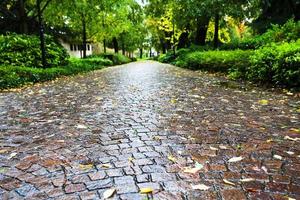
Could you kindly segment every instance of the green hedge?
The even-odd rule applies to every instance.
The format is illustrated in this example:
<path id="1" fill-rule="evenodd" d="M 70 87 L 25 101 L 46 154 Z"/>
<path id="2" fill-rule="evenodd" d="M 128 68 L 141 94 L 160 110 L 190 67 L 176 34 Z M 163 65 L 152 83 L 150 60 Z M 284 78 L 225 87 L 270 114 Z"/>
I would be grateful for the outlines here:
<path id="1" fill-rule="evenodd" d="M 274 44 L 259 49 L 255 51 L 254 55 L 250 57 L 250 65 L 245 74 L 246 78 L 255 82 L 270 83 L 278 85 L 283 85 L 293 87 L 300 87 L 300 39 L 296 42 L 290 43 L 284 43 L 280 45 Z"/>
<path id="2" fill-rule="evenodd" d="M 41 68 L 24 67 L 16 66 L 8 66 L 0 65 L 0 89 L 5 89 L 17 87 L 21 86 L 25 84 L 41 82 L 52 80 L 57 78 L 61 76 L 67 76 L 90 71 L 104 68 L 104 66 L 108 66 L 113 65 L 111 61 L 103 58 L 77 59 L 71 59 L 69 64 L 63 67 L 55 67 L 43 69 Z"/>
<path id="3" fill-rule="evenodd" d="M 249 64 L 249 58 L 253 53 L 253 51 L 248 51 L 237 50 L 233 51 L 214 51 L 194 52 L 188 53 L 184 56 L 178 57 L 178 59 L 176 59 L 176 65 L 180 67 L 187 68 L 195 70 L 204 70 L 218 72 L 228 72 L 230 68 L 234 67 L 237 68 L 246 68 Z"/>
<path id="4" fill-rule="evenodd" d="M 0 35 L 0 65 L 6 65 L 28 67 L 42 67 L 41 57 L 40 42 L 39 38 L 36 36 L 23 35 L 13 34 L 7 35 Z M 62 66 L 67 64 L 69 56 L 64 48 L 59 44 L 54 41 L 52 37 L 46 35 L 46 48 L 47 52 L 46 56 L 47 62 L 51 67 L 56 66 Z"/>
<path id="5" fill-rule="evenodd" d="M 112 61 L 113 65 L 119 65 L 128 63 L 132 61 L 131 59 L 126 56 L 125 56 L 121 54 L 117 54 L 107 53 L 103 54 L 105 53 L 101 54 L 93 55 L 89 56 L 89 58 L 103 58 L 108 59 Z"/>

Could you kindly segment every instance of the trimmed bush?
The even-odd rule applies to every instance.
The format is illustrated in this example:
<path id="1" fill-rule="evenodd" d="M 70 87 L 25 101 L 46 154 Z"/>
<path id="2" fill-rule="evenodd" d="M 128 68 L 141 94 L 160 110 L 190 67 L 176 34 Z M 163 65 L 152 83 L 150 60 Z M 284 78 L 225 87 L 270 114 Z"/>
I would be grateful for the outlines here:
<path id="1" fill-rule="evenodd" d="M 104 54 L 105 53 L 101 54 L 93 55 L 89 56 L 89 58 L 103 58 L 108 59 L 112 61 L 113 65 L 118 65 L 130 63 L 132 60 L 129 58 L 121 54 L 114 54 L 106 53 Z"/>
<path id="2" fill-rule="evenodd" d="M 18 66 L 6 66 L 0 65 L 0 89 L 6 89 L 21 86 L 25 84 L 41 82 L 52 80 L 62 76 L 66 76 L 73 75 L 90 71 L 104 68 L 105 64 L 107 66 L 113 65 L 111 61 L 103 58 L 98 58 L 78 59 L 72 58 L 74 59 L 70 59 L 70 63 L 68 65 L 61 67 L 55 67 L 43 69 L 43 68 L 22 67 Z"/>
<path id="3" fill-rule="evenodd" d="M 15 34 L 5 35 L 0 35 L 0 65 L 7 65 L 25 67 L 42 67 L 41 54 L 40 45 L 40 41 L 37 36 L 21 35 Z M 69 56 L 64 48 L 59 44 L 54 41 L 51 36 L 46 36 L 46 48 L 47 52 L 46 56 L 47 62 L 51 67 L 56 66 L 62 66 L 67 64 Z"/>
<path id="4" fill-rule="evenodd" d="M 257 82 L 268 83 L 293 87 L 300 87 L 300 39 L 296 42 L 290 43 L 284 43 L 280 45 L 276 44 L 273 44 L 269 46 L 263 47 L 255 51 L 255 54 L 250 57 L 250 65 L 245 75 L 247 79 Z"/>
<path id="5" fill-rule="evenodd" d="M 176 61 L 176 65 L 180 67 L 187 68 L 195 70 L 205 70 L 215 72 L 227 72 L 232 68 L 245 68 L 250 65 L 249 64 L 249 58 L 253 53 L 253 51 L 248 51 L 237 50 L 233 51 L 213 51 L 195 52 L 189 53 L 184 56 L 179 57 Z"/>

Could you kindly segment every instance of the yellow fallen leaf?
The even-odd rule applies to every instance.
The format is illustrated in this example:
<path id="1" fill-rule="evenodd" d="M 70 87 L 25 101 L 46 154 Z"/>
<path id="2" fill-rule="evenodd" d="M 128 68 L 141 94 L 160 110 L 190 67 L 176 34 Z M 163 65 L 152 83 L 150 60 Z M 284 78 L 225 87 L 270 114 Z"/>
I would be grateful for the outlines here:
<path id="1" fill-rule="evenodd" d="M 10 154 L 8 158 L 9 159 L 10 159 L 16 156 L 17 154 L 18 153 L 14 152 Z"/>
<path id="2" fill-rule="evenodd" d="M 299 107 L 296 111 L 296 112 L 300 113 L 300 109 Z"/>
<path id="3" fill-rule="evenodd" d="M 209 189 L 210 187 L 203 184 L 199 184 L 197 185 L 192 185 L 192 189 L 195 190 L 204 190 L 204 191 Z"/>
<path id="4" fill-rule="evenodd" d="M 300 129 L 292 128 L 288 131 L 299 133 L 300 133 Z"/>
<path id="5" fill-rule="evenodd" d="M 130 161 L 128 162 L 131 162 L 135 159 L 131 157 L 127 159 Z"/>
<path id="6" fill-rule="evenodd" d="M 106 199 L 107 199 L 113 196 L 116 191 L 116 189 L 114 188 L 113 188 L 106 190 L 103 194 L 103 198 Z"/>
<path id="7" fill-rule="evenodd" d="M 264 100 L 259 100 L 259 104 L 264 105 L 268 105 L 269 103 L 269 101 L 267 100 L 262 99 Z"/>
<path id="8" fill-rule="evenodd" d="M 223 182 L 226 184 L 234 186 L 236 185 L 234 183 L 227 180 L 228 179 L 223 179 Z"/>
<path id="9" fill-rule="evenodd" d="M 7 152 L 9 150 L 5 149 L 1 149 L 0 152 L 0 154 L 3 154 Z"/>
<path id="10" fill-rule="evenodd" d="M 232 158 L 227 161 L 230 162 L 238 162 L 244 159 L 242 158 L 244 157 L 232 157 Z"/>
<path id="11" fill-rule="evenodd" d="M 176 158 L 171 155 L 169 155 L 168 158 L 170 161 L 175 162 L 176 162 Z"/>
<path id="12" fill-rule="evenodd" d="M 273 139 L 270 139 L 265 142 L 269 143 L 273 142 Z"/>
<path id="13" fill-rule="evenodd" d="M 219 148 L 223 150 L 226 150 L 227 148 L 227 147 L 223 145 L 219 145 Z"/>
<path id="14" fill-rule="evenodd" d="M 94 165 L 92 164 L 88 164 L 86 165 L 80 164 L 79 167 L 81 170 L 88 170 L 92 168 L 93 168 Z"/>
<path id="15" fill-rule="evenodd" d="M 140 191 L 141 194 L 144 194 L 153 193 L 153 189 L 151 188 L 141 188 Z"/>
<path id="16" fill-rule="evenodd" d="M 285 93 L 289 96 L 293 96 L 294 94 L 290 92 Z"/>
<path id="17" fill-rule="evenodd" d="M 161 139 L 159 136 L 154 136 L 153 139 L 157 141 Z"/>
<path id="18" fill-rule="evenodd" d="M 173 104 L 174 104 L 178 101 L 176 99 L 172 99 L 169 101 Z"/>

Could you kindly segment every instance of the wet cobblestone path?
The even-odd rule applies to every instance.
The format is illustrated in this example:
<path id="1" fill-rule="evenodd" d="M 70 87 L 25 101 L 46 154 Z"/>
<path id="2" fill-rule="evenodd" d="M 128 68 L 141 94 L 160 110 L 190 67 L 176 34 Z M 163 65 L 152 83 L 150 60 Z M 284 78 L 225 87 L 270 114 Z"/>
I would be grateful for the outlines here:
<path id="1" fill-rule="evenodd" d="M 185 70 L 149 61 L 145 61 L 106 69 L 70 78 L 65 78 L 15 91 L 0 93 L 0 199 L 104 199 L 105 191 L 116 189 L 109 199 L 133 200 L 138 199 L 159 199 L 164 200 L 197 199 L 300 199 L 300 124 L 299 120 L 300 102 L 299 97 L 294 97 L 289 94 L 266 92 L 257 88 L 248 89 L 230 86 L 223 79 L 215 76 Z M 141 188 L 152 189 L 154 193 L 140 194 Z"/>

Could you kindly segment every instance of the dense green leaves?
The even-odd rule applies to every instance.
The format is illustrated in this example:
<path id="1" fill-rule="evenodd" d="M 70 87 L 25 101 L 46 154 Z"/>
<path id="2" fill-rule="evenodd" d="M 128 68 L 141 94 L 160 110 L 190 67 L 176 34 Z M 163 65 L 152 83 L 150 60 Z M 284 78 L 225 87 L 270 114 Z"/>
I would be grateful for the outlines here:
<path id="1" fill-rule="evenodd" d="M 41 55 L 40 48 L 40 43 L 39 38 L 35 36 L 21 35 L 12 34 L 6 36 L 0 35 L 0 65 L 2 64 L 15 66 L 38 67 L 42 67 L 42 63 L 40 53 Z M 54 41 L 52 37 L 48 36 L 46 38 L 46 42 L 47 56 L 46 54 L 47 62 L 52 66 L 61 66 L 67 64 L 68 55 L 65 49 L 59 44 Z"/>

